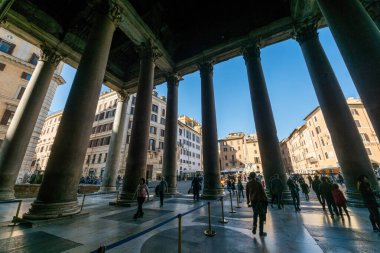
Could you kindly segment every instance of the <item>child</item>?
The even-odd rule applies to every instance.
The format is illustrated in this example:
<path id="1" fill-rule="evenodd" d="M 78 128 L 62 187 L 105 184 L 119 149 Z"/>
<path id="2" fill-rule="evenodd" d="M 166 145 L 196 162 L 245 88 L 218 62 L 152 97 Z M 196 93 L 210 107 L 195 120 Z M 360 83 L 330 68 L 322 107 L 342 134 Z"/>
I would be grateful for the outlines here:
<path id="1" fill-rule="evenodd" d="M 338 208 L 340 214 L 342 219 L 344 219 L 343 217 L 342 208 L 343 208 L 348 218 L 350 218 L 350 216 L 348 212 L 346 202 L 347 202 L 342 191 L 339 188 L 338 184 L 334 183 L 332 186 L 332 193 L 334 200 L 335 203 Z"/>
<path id="2" fill-rule="evenodd" d="M 303 193 L 304 193 L 306 200 L 307 201 L 309 201 L 309 197 L 308 192 L 309 194 L 310 190 L 309 186 L 305 183 L 306 182 L 302 180 L 301 182 L 301 186 L 300 184 Z"/>

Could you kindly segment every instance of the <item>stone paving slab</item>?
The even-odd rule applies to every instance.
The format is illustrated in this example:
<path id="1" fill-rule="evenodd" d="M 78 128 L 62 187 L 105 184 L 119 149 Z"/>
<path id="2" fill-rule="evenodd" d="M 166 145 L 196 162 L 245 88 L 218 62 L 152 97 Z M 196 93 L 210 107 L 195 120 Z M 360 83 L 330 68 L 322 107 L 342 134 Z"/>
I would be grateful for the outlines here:
<path id="1" fill-rule="evenodd" d="M 172 198 L 174 199 L 169 199 L 164 201 L 164 205 L 165 203 L 170 204 L 180 204 L 193 205 L 197 203 L 198 203 L 200 202 L 196 202 L 192 199 L 178 198 Z"/>
<path id="2" fill-rule="evenodd" d="M 0 240 L 0 252 L 3 253 L 37 253 L 53 253 L 62 252 L 76 247 L 81 245 L 81 244 L 47 233 L 40 231 L 34 232 L 23 235 L 21 235 Z"/>
<path id="3" fill-rule="evenodd" d="M 173 211 L 165 210 L 146 209 L 142 209 L 144 210 L 144 214 L 143 218 L 139 218 L 135 219 L 133 217 L 136 212 L 136 208 L 135 210 L 130 210 L 111 215 L 102 217 L 103 219 L 107 219 L 122 222 L 128 223 L 139 224 L 149 221 L 167 214 L 171 212 Z"/>

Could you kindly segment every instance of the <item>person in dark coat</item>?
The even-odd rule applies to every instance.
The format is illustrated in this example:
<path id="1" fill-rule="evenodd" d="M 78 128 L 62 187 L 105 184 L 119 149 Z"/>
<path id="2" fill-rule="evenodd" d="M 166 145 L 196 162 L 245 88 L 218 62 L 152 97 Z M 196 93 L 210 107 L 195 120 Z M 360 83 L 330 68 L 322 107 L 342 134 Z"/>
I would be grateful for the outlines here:
<path id="1" fill-rule="evenodd" d="M 372 190 L 368 180 L 368 176 L 362 175 L 358 178 L 358 189 L 362 196 L 364 204 L 365 204 L 368 209 L 369 213 L 370 213 L 369 218 L 373 227 L 373 231 L 375 232 L 379 232 L 380 230 L 380 214 L 378 208 L 378 204 L 376 200 L 376 196 L 374 191 Z"/>
<path id="2" fill-rule="evenodd" d="M 312 183 L 312 188 L 314 192 L 315 192 L 318 199 L 318 200 L 322 206 L 323 210 L 325 210 L 325 200 L 321 194 L 319 189 L 320 185 L 322 182 L 319 178 L 319 177 L 320 176 L 316 175 L 315 174 L 314 179 Z"/>
<path id="3" fill-rule="evenodd" d="M 295 209 L 296 212 L 301 211 L 300 206 L 299 189 L 299 188 L 296 182 L 291 177 L 287 180 L 287 184 L 291 193 L 292 198 Z"/>
<path id="4" fill-rule="evenodd" d="M 248 206 L 252 205 L 253 215 L 253 226 L 252 233 L 256 235 L 258 217 L 259 219 L 259 236 L 265 236 L 268 234 L 264 232 L 264 222 L 266 218 L 267 208 L 268 203 L 266 195 L 263 187 L 261 183 L 260 183 L 255 180 L 256 176 L 255 172 L 251 172 L 248 177 L 249 181 L 246 185 L 246 189 L 247 203 Z"/>
<path id="5" fill-rule="evenodd" d="M 162 207 L 163 206 L 164 194 L 168 192 L 168 186 L 167 182 L 166 182 L 164 177 L 162 177 L 160 182 L 158 186 L 158 193 L 160 194 L 158 194 L 160 198 L 160 207 Z"/>
<path id="6" fill-rule="evenodd" d="M 238 196 L 240 200 L 240 204 L 242 201 L 243 198 L 244 200 L 244 187 L 242 183 L 241 179 L 239 176 L 237 185 L 238 191 Z"/>
<path id="7" fill-rule="evenodd" d="M 342 210 L 343 208 L 348 218 L 350 218 L 350 216 L 347 209 L 347 201 L 343 193 L 339 188 L 338 184 L 333 184 L 332 187 L 332 193 L 334 201 L 339 211 L 342 220 L 344 219 Z"/>
<path id="8" fill-rule="evenodd" d="M 308 175 L 307 177 L 309 184 L 309 188 L 313 187 L 312 186 L 312 180 L 313 182 L 311 175 Z"/>
<path id="9" fill-rule="evenodd" d="M 308 202 L 309 200 L 309 195 L 308 195 L 310 191 L 310 189 L 308 185 L 307 185 L 305 181 L 303 181 L 300 183 L 301 189 L 302 191 L 305 196 L 305 198 Z"/>
<path id="10" fill-rule="evenodd" d="M 334 218 L 333 210 L 338 217 L 339 215 L 339 213 L 334 201 L 332 193 L 332 186 L 327 177 L 322 177 L 322 182 L 320 185 L 319 190 L 324 199 L 325 199 L 331 218 Z"/>
<path id="11" fill-rule="evenodd" d="M 193 199 L 199 201 L 199 196 L 201 187 L 201 183 L 199 177 L 199 175 L 197 175 L 192 181 L 193 197 Z"/>
<path id="12" fill-rule="evenodd" d="M 275 174 L 273 179 L 271 180 L 270 187 L 271 192 L 272 196 L 272 199 L 271 204 L 273 208 L 274 201 L 277 200 L 278 209 L 282 209 L 283 205 L 282 200 L 282 195 L 284 187 L 284 186 L 281 180 L 280 179 L 278 174 Z"/>

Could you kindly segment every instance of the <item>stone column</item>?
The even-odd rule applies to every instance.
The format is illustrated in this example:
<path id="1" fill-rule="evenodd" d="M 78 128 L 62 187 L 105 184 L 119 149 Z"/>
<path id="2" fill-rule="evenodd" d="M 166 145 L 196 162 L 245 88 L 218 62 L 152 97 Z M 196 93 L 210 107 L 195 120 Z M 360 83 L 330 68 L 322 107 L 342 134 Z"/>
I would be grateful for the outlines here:
<path id="1" fill-rule="evenodd" d="M 121 148 L 123 143 L 123 134 L 126 123 L 127 110 L 129 97 L 129 94 L 121 90 L 118 94 L 118 101 L 116 110 L 116 114 L 114 119 L 107 160 L 101 187 L 100 190 L 102 192 L 116 191 L 117 170 L 120 163 L 121 152 Z"/>
<path id="2" fill-rule="evenodd" d="M 95 115 L 98 100 L 104 76 L 112 39 L 116 24 L 120 17 L 119 11 L 117 6 L 107 1 L 103 1 L 99 8 L 76 74 L 68 97 L 46 169 L 43 181 L 40 187 L 37 199 L 34 202 L 28 213 L 24 214 L 24 218 L 29 219 L 45 219 L 54 218 L 76 214 L 80 212 L 80 208 L 77 202 L 77 190 L 90 135 Z"/>
<path id="3" fill-rule="evenodd" d="M 177 128 L 178 124 L 178 87 L 180 79 L 179 75 L 170 75 L 167 79 L 167 99 L 165 133 L 164 151 L 163 164 L 163 175 L 168 184 L 168 194 L 177 194 L 177 179 L 176 175 L 177 165 L 177 156 L 176 152 L 177 142 L 177 136 L 178 132 Z"/>
<path id="4" fill-rule="evenodd" d="M 202 62 L 198 67 L 200 71 L 201 81 L 201 90 L 202 112 L 202 143 L 203 147 L 202 151 L 203 159 L 204 181 L 204 187 L 202 197 L 208 199 L 214 199 L 223 194 L 223 189 L 221 185 L 220 178 L 219 157 L 218 148 L 217 129 L 215 105 L 213 82 L 213 65 L 209 62 Z"/>
<path id="5" fill-rule="evenodd" d="M 8 11 L 12 5 L 14 1 L 15 0 L 2 0 L 0 3 L 0 24 L 4 19 L 4 18 L 6 15 Z"/>
<path id="6" fill-rule="evenodd" d="M 320 106 L 322 112 L 328 129 L 330 133 L 333 146 L 339 162 L 344 177 L 348 197 L 351 202 L 361 201 L 361 197 L 357 190 L 357 178 L 363 174 L 367 175 L 372 185 L 378 190 L 378 184 L 365 148 L 362 140 L 337 79 L 319 40 L 315 25 L 308 25 L 297 29 L 296 38 L 300 45 L 304 56 Z"/>
<path id="7" fill-rule="evenodd" d="M 380 0 L 361 0 L 362 3 L 365 8 L 370 16 L 371 17 L 378 28 L 379 30 L 380 28 Z"/>
<path id="8" fill-rule="evenodd" d="M 15 113 L 0 149 L 0 200 L 10 199 L 14 199 L 14 186 L 26 151 L 46 95 L 55 70 L 58 64 L 63 59 L 56 53 L 55 49 L 53 49 L 43 46 L 41 52 L 40 58 L 25 91 Z"/>
<path id="9" fill-rule="evenodd" d="M 128 206 L 135 203 L 134 195 L 140 180 L 140 178 L 146 178 L 146 172 L 147 154 L 149 142 L 149 132 L 151 115 L 152 99 L 152 95 L 154 80 L 154 75 L 155 61 L 157 57 L 156 51 L 149 45 L 145 44 L 140 47 L 140 65 L 139 84 L 136 99 L 135 111 L 133 119 L 132 129 L 128 153 L 125 173 L 122 192 L 120 198 L 119 204 Z"/>
<path id="10" fill-rule="evenodd" d="M 373 125 L 377 136 L 380 136 L 380 87 L 379 83 L 380 77 L 380 71 L 377 70 L 380 65 L 380 34 L 379 30 L 362 5 L 358 0 L 317 0 L 321 10 L 327 22 L 349 71 Z"/>
<path id="11" fill-rule="evenodd" d="M 254 118 L 262 163 L 264 176 L 267 187 L 270 182 L 270 178 L 276 174 L 278 174 L 287 190 L 286 182 L 287 180 L 285 170 L 282 161 L 278 137 L 271 106 L 265 81 L 261 64 L 260 54 L 260 50 L 258 46 L 254 45 L 243 49 L 243 53 L 247 70 Z M 283 199 L 288 199 L 287 194 Z"/>

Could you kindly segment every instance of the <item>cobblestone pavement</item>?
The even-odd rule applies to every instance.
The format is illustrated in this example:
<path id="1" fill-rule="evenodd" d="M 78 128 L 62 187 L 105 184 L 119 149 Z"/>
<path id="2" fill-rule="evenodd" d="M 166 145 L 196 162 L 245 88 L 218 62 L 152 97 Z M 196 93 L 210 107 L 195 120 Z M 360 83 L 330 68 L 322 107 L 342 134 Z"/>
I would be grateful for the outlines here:
<path id="1" fill-rule="evenodd" d="M 241 208 L 236 208 L 237 203 L 234 197 L 232 206 L 237 213 L 230 213 L 231 209 L 230 200 L 227 195 L 224 204 L 224 213 L 228 223 L 223 225 L 219 222 L 221 217 L 221 201 L 211 201 L 211 219 L 212 228 L 217 234 L 213 237 L 204 236 L 204 230 L 208 229 L 207 205 L 182 217 L 182 252 L 308 252 L 379 252 L 380 234 L 372 232 L 367 209 L 349 208 L 351 218 L 342 220 L 338 216 L 332 219 L 320 206 L 312 195 L 311 201 L 307 202 L 302 198 L 301 213 L 296 213 L 291 205 L 281 210 L 269 206 L 265 228 L 268 235 L 262 238 L 252 234 L 252 211 L 244 202 L 240 203 Z M 118 207 L 107 205 L 116 198 L 112 195 L 87 197 L 85 203 L 83 212 L 90 214 L 42 226 L 29 228 L 19 226 L 11 227 L 7 226 L 17 208 L 17 204 L 0 204 L 0 252 L 90 252 L 96 249 L 101 245 L 109 245 L 160 223 L 177 215 L 191 210 L 207 203 L 206 201 L 193 202 L 192 196 L 185 194 L 174 198 L 166 198 L 164 205 L 161 209 L 157 198 L 144 204 L 145 212 L 144 217 L 136 220 L 132 218 L 136 208 Z M 172 221 L 141 236 L 105 252 L 178 252 L 178 222 L 176 218 Z M 180 192 L 187 193 L 191 182 L 179 181 L 178 186 Z M 33 199 L 24 199 L 20 213 L 26 212 Z M 83 197 L 78 197 L 80 204 Z"/>

